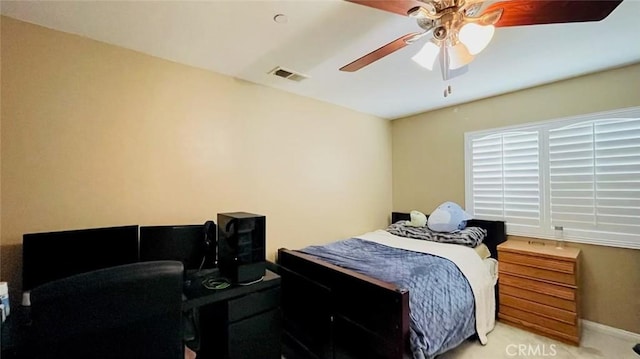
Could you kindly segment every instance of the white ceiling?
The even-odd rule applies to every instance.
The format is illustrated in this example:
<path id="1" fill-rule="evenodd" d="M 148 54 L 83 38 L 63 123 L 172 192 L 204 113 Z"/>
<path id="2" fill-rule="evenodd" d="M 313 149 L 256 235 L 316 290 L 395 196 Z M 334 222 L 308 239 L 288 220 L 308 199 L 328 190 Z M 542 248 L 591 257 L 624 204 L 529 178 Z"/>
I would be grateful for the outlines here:
<path id="1" fill-rule="evenodd" d="M 355 110 L 391 119 L 483 98 L 640 61 L 640 0 L 626 0 L 608 17 L 600 22 L 498 28 L 492 42 L 469 66 L 469 72 L 448 82 L 442 81 L 438 65 L 431 72 L 416 65 L 409 59 L 421 48 L 420 43 L 406 47 L 354 73 L 337 71 L 341 66 L 407 33 L 420 30 L 413 19 L 340 0 L 307 0 L 199 1 L 3 1 L 0 6 L 4 15 L 58 30 L 73 33 L 167 59 L 343 106 Z M 266 74 L 277 65 L 311 76 L 302 82 L 295 82 Z M 284 24 L 273 22 L 273 16 L 280 13 L 288 16 L 288 22 Z M 447 85 L 452 85 L 453 94 L 444 99 L 443 92 Z"/>

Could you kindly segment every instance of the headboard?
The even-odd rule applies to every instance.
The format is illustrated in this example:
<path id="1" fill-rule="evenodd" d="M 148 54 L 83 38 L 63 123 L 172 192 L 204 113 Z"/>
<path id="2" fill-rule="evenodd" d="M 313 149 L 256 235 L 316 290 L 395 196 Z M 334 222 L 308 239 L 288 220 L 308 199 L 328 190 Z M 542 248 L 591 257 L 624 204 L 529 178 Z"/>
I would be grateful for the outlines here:
<path id="1" fill-rule="evenodd" d="M 493 258 L 497 259 L 497 245 L 506 241 L 506 236 L 505 223 L 502 221 L 492 221 L 488 220 L 472 219 L 467 222 L 467 227 L 473 226 L 482 228 L 487 230 L 487 236 L 483 242 L 488 248 Z M 392 223 L 402 220 L 410 220 L 410 213 L 392 212 Z"/>

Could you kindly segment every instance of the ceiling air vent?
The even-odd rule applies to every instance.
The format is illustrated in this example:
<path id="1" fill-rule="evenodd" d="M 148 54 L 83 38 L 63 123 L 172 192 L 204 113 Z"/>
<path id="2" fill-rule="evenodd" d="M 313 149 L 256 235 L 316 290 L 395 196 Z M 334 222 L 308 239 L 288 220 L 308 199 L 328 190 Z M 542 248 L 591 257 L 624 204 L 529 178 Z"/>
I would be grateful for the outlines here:
<path id="1" fill-rule="evenodd" d="M 294 81 L 299 82 L 308 78 L 309 78 L 309 76 L 287 69 L 286 69 L 279 66 L 268 72 L 268 73 L 279 77 Z"/>

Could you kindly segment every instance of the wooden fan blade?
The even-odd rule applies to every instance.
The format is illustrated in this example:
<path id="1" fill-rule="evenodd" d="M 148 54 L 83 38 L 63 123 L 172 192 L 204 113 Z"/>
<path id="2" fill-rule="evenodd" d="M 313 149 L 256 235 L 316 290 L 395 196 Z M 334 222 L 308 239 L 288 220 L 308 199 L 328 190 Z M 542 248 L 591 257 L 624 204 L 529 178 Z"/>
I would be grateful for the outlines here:
<path id="1" fill-rule="evenodd" d="M 373 51 L 340 68 L 340 71 L 353 72 L 358 70 L 404 47 L 408 45 L 406 41 L 417 35 L 422 35 L 416 32 L 405 35 Z"/>
<path id="2" fill-rule="evenodd" d="M 407 16 L 409 10 L 417 6 L 421 6 L 423 3 L 419 1 L 411 0 L 347 0 L 347 1 L 374 8 L 389 12 L 395 13 L 400 15 Z"/>
<path id="3" fill-rule="evenodd" d="M 498 27 L 559 23 L 582 22 L 599 21 L 607 17 L 623 0 L 512 0 L 495 3 L 489 6 L 483 13 L 501 8 L 504 9 L 502 16 L 494 26 Z"/>

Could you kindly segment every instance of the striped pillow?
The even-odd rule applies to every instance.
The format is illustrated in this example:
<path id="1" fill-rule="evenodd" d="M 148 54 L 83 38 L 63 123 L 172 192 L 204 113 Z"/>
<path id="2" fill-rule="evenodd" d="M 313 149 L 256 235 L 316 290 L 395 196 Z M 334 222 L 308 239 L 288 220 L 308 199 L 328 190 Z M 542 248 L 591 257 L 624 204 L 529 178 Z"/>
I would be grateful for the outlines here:
<path id="1" fill-rule="evenodd" d="M 399 221 L 389 226 L 386 231 L 394 235 L 410 238 L 430 241 L 442 243 L 458 244 L 471 247 L 475 247 L 481 243 L 487 235 L 487 231 L 485 229 L 478 227 L 467 227 L 464 229 L 454 232 L 449 233 L 443 232 L 436 232 L 431 230 L 427 227 L 413 227 L 407 225 L 409 221 Z"/>

